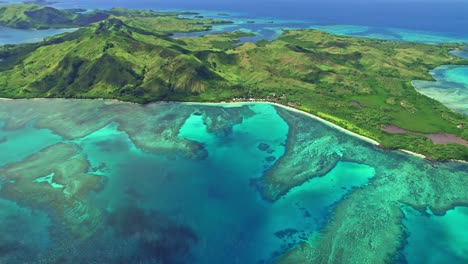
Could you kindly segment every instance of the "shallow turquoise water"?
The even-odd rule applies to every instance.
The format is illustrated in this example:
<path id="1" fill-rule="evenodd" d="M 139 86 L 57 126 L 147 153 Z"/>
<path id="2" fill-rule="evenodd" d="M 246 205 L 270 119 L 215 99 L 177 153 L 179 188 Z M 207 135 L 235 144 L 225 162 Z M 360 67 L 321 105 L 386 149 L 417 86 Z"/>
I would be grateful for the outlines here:
<path id="1" fill-rule="evenodd" d="M 468 58 L 468 47 L 466 46 L 464 46 L 463 49 L 459 50 L 455 50 L 451 52 L 453 54 L 459 57 L 464 58 Z"/>
<path id="2" fill-rule="evenodd" d="M 64 33 L 71 32 L 77 30 L 72 28 L 70 29 L 57 29 L 35 30 L 24 30 L 2 27 L 0 27 L 0 45 L 11 44 L 30 43 L 39 42 L 43 40 L 44 38 Z"/>
<path id="3" fill-rule="evenodd" d="M 51 246 L 51 242 L 49 238 L 49 230 L 51 222 L 46 213 L 36 210 L 19 206 L 14 202 L 2 199 L 0 199 L 0 220 L 2 224 L 0 226 L 0 231 L 2 235 L 0 237 L 0 260 L 4 263 L 23 263 L 25 257 L 31 261 L 35 259 L 39 256 L 46 253 Z M 8 257 L 10 252 L 17 252 L 23 256 L 16 256 Z"/>
<path id="4" fill-rule="evenodd" d="M 333 209 L 359 189 L 372 187 L 371 182 L 385 179 L 376 172 L 388 168 L 395 171 L 395 164 L 401 164 L 401 174 L 405 174 L 405 164 L 416 164 L 421 167 L 416 173 L 423 175 L 435 172 L 425 161 L 409 156 L 379 150 L 368 144 L 309 118 L 291 113 L 301 119 L 301 132 L 279 114 L 277 108 L 267 104 L 254 104 L 232 107 L 167 104 L 157 104 L 144 107 L 122 103 L 98 101 L 54 100 L 36 100 L 32 101 L 0 101 L 0 135 L 8 136 L 0 145 L 0 181 L 2 185 L 0 192 L 0 221 L 4 222 L 0 244 L 6 248 L 0 255 L 0 263 L 25 263 L 33 260 L 42 263 L 84 262 L 113 263 L 118 259 L 127 263 L 154 263 L 158 258 L 163 263 L 272 263 L 288 250 L 321 232 L 333 215 Z M 74 196 L 80 204 L 75 210 L 85 205 L 101 213 L 82 215 L 98 221 L 98 228 L 89 235 L 73 234 L 73 222 L 63 222 L 68 212 L 61 213 L 56 206 L 70 206 L 64 189 L 61 202 L 48 195 L 76 184 L 60 181 L 61 171 L 53 168 L 50 181 L 36 181 L 50 173 L 37 173 L 30 182 L 19 182 L 15 175 L 26 169 L 31 160 L 24 163 L 17 163 L 32 155 L 45 156 L 40 150 L 60 142 L 77 146 L 79 153 L 71 159 L 83 157 L 89 164 L 86 174 L 100 177 L 102 186 L 90 192 L 81 191 Z M 290 191 L 273 202 L 263 199 L 264 194 L 259 186 L 267 173 L 275 168 L 277 161 L 286 155 L 291 143 L 290 133 L 297 133 L 296 140 L 312 143 L 336 139 L 335 144 L 316 145 L 315 151 L 339 154 L 339 160 L 328 173 L 291 187 Z M 419 263 L 414 258 L 428 233 L 418 227 L 418 219 L 408 215 L 404 226 L 410 232 L 404 252 L 408 263 Z M 451 252 L 438 247 L 431 248 L 431 252 L 441 258 L 467 260 L 468 253 L 447 238 L 453 247 Z M 167 139 L 166 143 L 156 143 L 156 149 L 150 151 L 141 146 L 153 143 L 149 136 L 146 141 L 135 141 L 139 133 L 147 132 Z M 178 151 L 180 139 L 195 142 L 205 150 L 194 156 L 184 155 L 191 150 Z M 452 174 L 466 171 L 467 167 L 457 163 L 442 166 L 437 170 L 449 180 Z M 468 222 L 468 216 L 463 214 L 454 218 L 444 218 L 444 225 L 453 228 L 456 223 Z M 26 188 L 44 186 L 30 193 L 15 193 L 18 183 Z M 296 156 L 293 162 L 310 170 L 306 156 Z M 125 125 L 130 121 L 136 124 L 148 122 L 149 127 L 142 127 L 135 132 Z M 160 123 L 170 119 L 172 127 L 158 128 Z M 46 168 L 53 165 L 51 161 L 40 165 Z M 34 113 L 25 113 L 25 109 L 35 108 Z M 26 125 L 15 126 L 19 120 Z M 91 131 L 80 136 L 79 131 Z M 47 129 L 36 129 L 36 124 Z M 174 131 L 174 137 L 167 132 Z M 20 242 L 27 237 L 27 243 Z"/>
<path id="5" fill-rule="evenodd" d="M 325 31 L 336 35 L 351 36 L 371 38 L 376 39 L 400 41 L 416 42 L 433 44 L 444 43 L 449 43 L 456 42 L 454 43 L 468 42 L 468 38 L 462 37 L 457 38 L 455 37 L 449 37 L 443 34 L 439 34 L 434 32 L 420 31 L 396 28 L 375 27 L 347 25 L 315 25 L 310 27 L 312 28 Z"/>
<path id="6" fill-rule="evenodd" d="M 2 151 L 0 153 L 0 167 L 8 163 L 21 161 L 33 153 L 37 152 L 46 147 L 57 143 L 62 139 L 58 136 L 53 134 L 50 130 L 44 129 L 39 130 L 33 127 L 33 124 L 26 125 L 23 129 L 17 130 L 8 130 L 4 128 L 4 124 L 0 121 L 0 142 Z"/>
<path id="7" fill-rule="evenodd" d="M 454 37 L 435 32 L 411 30 L 398 28 L 380 27 L 349 25 L 321 25 L 309 20 L 289 20 L 258 18 L 247 18 L 234 13 L 227 17 L 221 16 L 214 12 L 200 11 L 205 18 L 209 18 L 233 21 L 233 24 L 216 25 L 209 31 L 204 32 L 176 33 L 173 37 L 191 37 L 224 32 L 241 31 L 257 34 L 253 37 L 242 37 L 240 44 L 247 42 L 256 42 L 260 40 L 274 40 L 280 36 L 283 31 L 288 29 L 309 28 L 325 31 L 336 35 L 362 37 L 386 40 L 415 42 L 432 44 L 447 43 L 459 43 L 468 42 L 468 37 L 464 36 Z M 197 19 L 193 15 L 183 17 Z"/>
<path id="8" fill-rule="evenodd" d="M 440 263 L 464 263 L 468 254 L 468 226 L 468 208 L 464 207 L 458 207 L 449 211 L 443 216 L 436 216 L 429 212 L 425 214 L 418 213 L 413 210 L 408 210 L 405 225 L 408 230 L 408 246 L 405 250 L 409 263 L 433 264 Z"/>
<path id="9" fill-rule="evenodd" d="M 425 95 L 441 102 L 451 109 L 468 115 L 468 66 L 442 66 L 435 69 L 430 72 L 437 81 L 436 82 L 420 81 L 414 81 L 413 83 L 417 91 Z"/>
<path id="10" fill-rule="evenodd" d="M 284 143 L 287 139 L 288 126 L 275 112 L 274 107 L 267 105 L 255 105 L 250 108 L 255 112 L 254 116 L 244 120 L 242 124 L 234 126 L 228 136 L 208 133 L 203 121 L 203 116 L 191 115 L 180 129 L 179 137 L 203 143 L 208 153 L 208 159 L 201 161 L 194 161 L 177 158 L 170 162 L 165 155 L 156 155 L 145 153 L 134 146 L 125 134 L 116 130 L 116 126 L 110 125 L 84 138 L 79 141 L 92 165 L 106 164 L 107 170 L 100 172 L 109 179 L 105 188 L 93 198 L 93 202 L 110 212 L 114 211 L 133 203 L 139 197 L 154 193 L 153 197 L 138 200 L 138 206 L 147 211 L 155 211 L 168 215 L 177 220 L 177 224 L 189 227 L 195 234 L 200 234 L 194 252 L 197 263 L 219 263 L 227 258 L 232 259 L 232 263 L 248 263 L 254 260 L 271 261 L 277 255 L 299 240 L 299 236 L 305 237 L 318 229 L 323 221 L 323 216 L 328 214 L 330 207 L 348 192 L 352 187 L 365 185 L 373 175 L 373 169 L 367 166 L 351 163 L 342 163 L 327 175 L 297 188 L 277 203 L 271 204 L 262 199 L 250 181 L 258 177 L 273 164 L 265 159 L 269 157 L 280 158 L 284 153 Z M 260 151 L 257 146 L 261 143 L 267 143 L 274 152 L 270 154 Z M 288 229 L 295 230 L 292 234 L 280 238 L 275 233 Z M 235 239 L 226 239 L 226 231 L 235 236 Z"/>

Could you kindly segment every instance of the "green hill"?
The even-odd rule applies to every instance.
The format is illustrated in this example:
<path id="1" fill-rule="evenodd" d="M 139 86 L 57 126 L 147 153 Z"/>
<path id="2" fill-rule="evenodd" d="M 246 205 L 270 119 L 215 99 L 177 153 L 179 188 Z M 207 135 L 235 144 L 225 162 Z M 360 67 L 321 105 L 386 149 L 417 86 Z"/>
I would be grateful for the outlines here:
<path id="1" fill-rule="evenodd" d="M 100 11 L 92 12 L 88 14 L 81 14 L 70 11 L 54 9 L 54 8 L 42 6 L 34 4 L 15 4 L 0 7 L 0 26 L 22 29 L 35 29 L 58 28 L 80 27 L 108 18 L 110 14 Z"/>
<path id="2" fill-rule="evenodd" d="M 460 59 L 454 58 L 448 53 L 456 44 L 429 45 L 337 36 L 314 30 L 293 30 L 285 32 L 279 39 L 271 42 L 247 43 L 238 47 L 233 46 L 244 33 L 236 32 L 208 35 L 201 37 L 172 39 L 170 33 L 205 30 L 215 23 L 225 23 L 221 21 L 182 19 L 173 14 L 116 9 L 109 11 L 109 18 L 86 26 L 75 32 L 50 38 L 41 43 L 0 47 L 0 97 L 21 98 L 49 97 L 84 98 L 110 98 L 142 103 L 164 100 L 212 102 L 227 101 L 237 98 L 254 98 L 283 103 L 322 117 L 336 124 L 378 141 L 386 148 L 404 148 L 439 159 L 454 158 L 468 160 L 468 147 L 461 144 L 435 145 L 424 134 L 450 133 L 468 141 L 468 117 L 453 112 L 438 102 L 417 93 L 411 84 L 411 80 L 420 79 L 430 80 L 429 70 L 443 64 L 468 63 Z M 381 129 L 389 125 L 394 125 L 417 134 L 390 134 Z"/>
<path id="3" fill-rule="evenodd" d="M 177 12 L 158 12 L 147 10 L 133 10 L 118 8 L 114 8 L 110 10 L 98 10 L 86 13 L 75 12 L 72 10 L 62 10 L 35 4 L 11 4 L 13 5 L 0 6 L 0 26 L 22 29 L 37 29 L 81 27 L 110 18 L 112 16 L 118 16 L 124 18 L 132 18 L 132 23 L 136 23 L 141 22 L 141 17 L 147 26 L 155 26 L 161 29 L 168 24 L 168 20 L 163 20 L 159 18 L 172 18 L 185 13 Z M 190 23 L 182 23 L 185 25 L 194 27 L 184 29 L 180 28 L 173 32 L 185 32 L 205 30 L 211 29 L 209 24 L 232 23 L 228 21 L 205 19 Z M 170 24 L 173 24 L 173 20 L 169 19 Z M 182 21 L 185 19 L 179 19 Z"/>
<path id="4" fill-rule="evenodd" d="M 187 50 L 177 45 L 167 36 L 134 28 L 125 24 L 119 19 L 111 18 L 60 38 L 52 38 L 24 58 L 19 64 L 4 72 L 1 77 L 2 92 L 12 97 L 33 97 L 116 98 L 146 102 L 158 99 L 170 99 L 175 95 L 191 94 L 204 91 L 211 85 L 222 83 L 224 79 L 211 70 Z M 16 87 L 21 89 L 10 89 Z"/>

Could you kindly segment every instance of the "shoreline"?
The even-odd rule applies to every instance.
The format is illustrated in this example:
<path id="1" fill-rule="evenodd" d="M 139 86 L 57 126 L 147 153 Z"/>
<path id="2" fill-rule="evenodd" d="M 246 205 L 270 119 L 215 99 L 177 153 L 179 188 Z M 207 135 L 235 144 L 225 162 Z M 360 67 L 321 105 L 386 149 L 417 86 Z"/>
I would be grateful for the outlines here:
<path id="1" fill-rule="evenodd" d="M 278 106 L 290 111 L 305 115 L 324 124 L 328 126 L 336 129 L 346 134 L 367 142 L 372 144 L 375 146 L 379 147 L 380 143 L 377 141 L 372 139 L 356 133 L 339 126 L 331 122 L 320 117 L 314 115 L 310 113 L 294 108 L 277 103 L 264 102 L 263 103 Z M 396 150 L 404 153 L 410 155 L 420 158 L 428 160 L 433 160 L 428 157 L 422 154 L 414 152 L 409 150 L 403 149 L 396 149 Z M 457 162 L 468 163 L 468 162 L 463 160 L 450 159 L 447 161 L 453 161 Z M 256 102 L 261 104 L 262 102 Z"/>
<path id="2" fill-rule="evenodd" d="M 460 107 L 461 108 L 456 107 L 454 108 L 452 104 L 459 105 L 457 104 L 464 100 L 457 99 L 450 102 L 442 102 L 440 95 L 427 94 L 422 91 L 427 90 L 431 90 L 433 87 L 437 89 L 444 89 L 452 87 L 445 84 L 444 78 L 437 78 L 435 72 L 438 71 L 446 72 L 453 69 L 462 68 L 468 68 L 468 64 L 450 65 L 445 64 L 437 67 L 428 71 L 428 74 L 434 79 L 430 81 L 426 80 L 412 80 L 411 85 L 418 94 L 422 95 L 437 101 L 452 111 L 467 116 L 468 114 L 467 110 Z M 419 87 L 418 88 L 417 82 L 423 83 L 425 82 L 432 85 L 431 87 Z M 467 83 L 461 82 L 454 82 L 457 84 L 464 85 Z M 463 93 L 461 96 L 463 97 Z"/>
<path id="3" fill-rule="evenodd" d="M 376 146 L 380 146 L 380 143 L 370 138 L 363 136 L 351 131 L 337 125 L 329 121 L 317 116 L 307 112 L 288 106 L 279 103 L 264 101 L 256 101 L 254 102 L 232 102 L 210 103 L 205 103 L 187 102 L 181 104 L 194 105 L 202 105 L 215 106 L 230 105 L 233 107 L 252 104 L 267 104 L 276 106 L 294 112 L 304 115 L 308 116 L 308 117 L 318 121 L 328 126 L 336 129 L 348 135 L 355 137 L 372 144 Z"/>
<path id="4" fill-rule="evenodd" d="M 346 129 L 320 117 L 304 111 L 288 106 L 279 103 L 266 101 L 240 101 L 232 102 L 228 101 L 224 102 L 189 102 L 167 101 L 156 101 L 148 104 L 169 103 L 177 103 L 187 105 L 191 105 L 195 106 L 197 105 L 214 106 L 235 107 L 239 107 L 244 105 L 255 104 L 267 104 L 275 106 L 280 107 L 289 111 L 301 114 L 320 122 L 327 126 L 338 130 L 348 135 L 360 139 L 377 147 L 381 144 L 377 141 Z M 107 99 L 103 98 L 89 99 L 58 98 L 24 98 L 20 99 L 4 98 L 0 98 L 0 101 L 16 101 L 39 100 L 95 100 L 117 102 L 143 106 L 144 104 L 123 101 L 116 99 Z M 403 149 L 397 149 L 399 152 L 416 157 L 423 159 L 430 160 L 430 158 L 422 154 Z M 468 161 L 452 159 L 446 160 L 448 161 L 460 162 L 464 163 L 468 163 Z"/>
<path id="5" fill-rule="evenodd" d="M 380 143 L 375 140 L 348 130 L 333 123 L 320 117 L 304 111 L 288 106 L 283 105 L 278 103 L 268 103 L 279 107 L 291 111 L 308 116 L 308 117 L 318 121 L 328 126 L 336 129 L 348 135 L 355 137 L 372 144 L 376 146 L 380 146 Z"/>
<path id="6" fill-rule="evenodd" d="M 363 136 L 339 126 L 329 121 L 317 116 L 307 112 L 288 106 L 277 103 L 271 102 L 261 102 L 263 101 L 258 102 L 231 102 L 209 103 L 185 102 L 181 103 L 188 105 L 200 105 L 215 106 L 230 105 L 233 107 L 252 104 L 267 104 L 272 105 L 297 113 L 301 114 L 320 122 L 327 126 L 338 130 L 348 135 L 359 139 L 378 147 L 381 146 L 379 142 L 370 138 Z M 431 159 L 422 154 L 403 149 L 397 149 L 397 151 L 420 158 L 429 160 Z M 462 160 L 455 160 L 451 159 L 448 161 L 452 161 L 468 163 Z"/>

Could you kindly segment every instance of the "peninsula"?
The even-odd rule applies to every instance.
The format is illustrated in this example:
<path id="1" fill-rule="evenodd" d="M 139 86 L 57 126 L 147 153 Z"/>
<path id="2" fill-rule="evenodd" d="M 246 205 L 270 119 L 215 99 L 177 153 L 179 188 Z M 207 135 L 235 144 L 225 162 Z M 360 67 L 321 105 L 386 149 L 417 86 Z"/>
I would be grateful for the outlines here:
<path id="1" fill-rule="evenodd" d="M 173 38 L 173 33 L 178 33 L 209 30 L 214 24 L 230 22 L 222 20 L 181 18 L 177 12 L 159 12 L 140 10 L 117 9 L 79 13 L 31 4 L 0 6 L 0 26 L 29 29 L 79 27 L 78 31 L 48 38 L 39 43 L 1 46 L 0 51 L 0 98 L 102 98 L 144 103 L 159 101 L 203 102 L 240 101 L 268 101 L 290 106 L 317 116 L 358 134 L 376 140 L 384 148 L 409 150 L 437 160 L 453 159 L 468 160 L 468 119 L 465 115 L 454 112 L 439 102 L 418 93 L 410 83 L 414 80 L 433 80 L 428 71 L 442 65 L 468 64 L 468 60 L 454 57 L 450 52 L 463 44 L 447 44 L 433 45 L 338 36 L 315 30 L 286 30 L 277 40 L 237 45 L 239 38 L 249 34 L 242 32 L 227 32 L 196 37 Z"/>

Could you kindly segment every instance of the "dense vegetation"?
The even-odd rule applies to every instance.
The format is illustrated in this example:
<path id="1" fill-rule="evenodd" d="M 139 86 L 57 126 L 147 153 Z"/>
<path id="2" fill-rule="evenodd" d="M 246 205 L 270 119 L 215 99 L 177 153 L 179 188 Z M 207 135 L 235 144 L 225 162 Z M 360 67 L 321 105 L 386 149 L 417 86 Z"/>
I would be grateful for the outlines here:
<path id="1" fill-rule="evenodd" d="M 173 17 L 186 13 L 170 12 L 158 12 L 142 10 L 125 10 L 120 8 L 116 8 L 109 10 L 99 10 L 83 13 L 81 9 L 76 9 L 60 10 L 50 7 L 33 4 L 11 4 L 13 5 L 0 6 L 0 26 L 22 29 L 37 29 L 60 28 L 66 28 L 87 26 L 92 23 L 102 21 L 112 16 L 120 16 L 124 15 L 127 19 L 132 18 L 134 23 L 139 23 L 139 18 L 162 17 Z M 182 32 L 206 30 L 211 27 L 206 24 L 225 23 L 229 21 L 223 21 L 205 20 L 194 23 L 187 22 L 183 24 L 187 27 L 191 27 Z M 159 29 L 164 28 L 164 20 L 156 20 L 162 23 L 158 24 Z M 150 20 L 145 20 L 148 24 L 142 26 L 153 26 Z M 204 27 L 193 25 L 195 24 L 204 24 Z"/>
<path id="2" fill-rule="evenodd" d="M 86 26 L 75 32 L 47 39 L 43 43 L 0 47 L 0 96 L 14 98 L 53 97 L 82 98 L 110 98 L 144 103 L 163 100 L 186 101 L 229 101 L 235 98 L 256 98 L 287 104 L 322 117 L 348 129 L 379 141 L 385 148 L 402 148 L 418 152 L 437 159 L 454 158 L 468 160 L 468 147 L 459 144 L 435 145 L 423 135 L 413 134 L 389 134 L 381 130 L 383 126 L 392 125 L 421 134 L 440 133 L 450 133 L 468 140 L 468 117 L 453 112 L 438 102 L 416 92 L 410 81 L 417 79 L 430 79 L 429 70 L 443 64 L 460 64 L 468 62 L 452 57 L 448 52 L 457 46 L 453 44 L 439 45 L 430 45 L 337 36 L 314 30 L 293 30 L 285 32 L 279 39 L 271 42 L 264 41 L 233 46 L 244 33 L 236 32 L 175 39 L 170 37 L 170 33 L 204 30 L 214 23 L 223 23 L 223 21 L 181 19 L 174 14 L 114 9 L 106 12 L 106 18 Z M 35 10 L 37 6 L 21 5 Z M 0 21 L 6 21 L 0 10 Z M 55 11 L 66 15 L 70 11 Z"/>
<path id="3" fill-rule="evenodd" d="M 106 12 L 98 11 L 85 14 L 76 13 L 72 11 L 59 10 L 49 7 L 42 6 L 34 4 L 15 4 L 0 7 L 0 26 L 4 26 L 21 29 L 35 29 L 58 28 L 77 27 L 82 26 L 105 19 L 110 16 Z"/>

